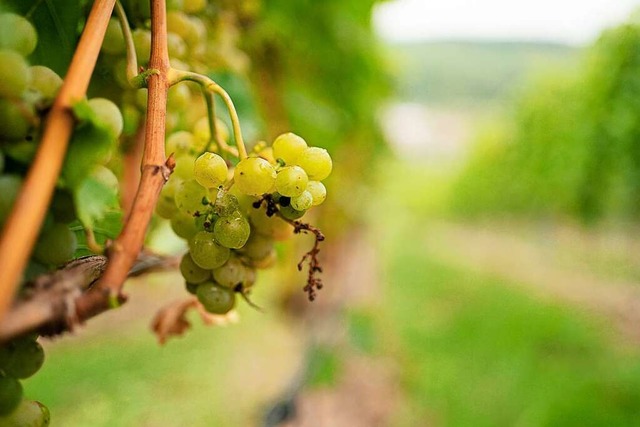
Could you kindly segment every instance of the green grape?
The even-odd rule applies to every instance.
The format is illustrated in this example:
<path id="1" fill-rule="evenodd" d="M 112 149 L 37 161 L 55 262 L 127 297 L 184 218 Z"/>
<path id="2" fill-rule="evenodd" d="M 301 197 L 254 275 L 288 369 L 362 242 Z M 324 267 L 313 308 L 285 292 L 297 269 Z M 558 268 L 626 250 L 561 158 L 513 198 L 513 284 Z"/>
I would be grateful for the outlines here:
<path id="1" fill-rule="evenodd" d="M 286 240 L 291 237 L 293 230 L 292 226 L 280 218 L 276 214 L 270 217 L 266 215 L 266 212 L 264 208 L 256 209 L 252 209 L 249 214 L 252 230 L 264 236 L 280 241 Z"/>
<path id="2" fill-rule="evenodd" d="M 122 105 L 123 125 L 123 134 L 129 136 L 133 136 L 138 131 L 141 120 L 141 114 L 137 107 L 130 104 L 126 103 Z"/>
<path id="3" fill-rule="evenodd" d="M 260 259 L 253 259 L 249 258 L 247 261 L 247 265 L 253 268 L 266 269 L 272 267 L 277 261 L 277 253 L 274 247 L 267 255 Z"/>
<path id="4" fill-rule="evenodd" d="M 191 101 L 191 93 L 189 89 L 186 84 L 176 84 L 171 86 L 168 92 L 167 99 L 167 108 L 174 111 L 181 111 L 188 108 Z"/>
<path id="5" fill-rule="evenodd" d="M 21 379 L 29 378 L 40 369 L 44 361 L 45 356 L 43 348 L 37 341 L 27 338 L 21 338 L 8 343 L 0 348 L 0 370 L 3 370 L 8 376 Z"/>
<path id="6" fill-rule="evenodd" d="M 171 11 L 167 13 L 167 27 L 168 31 L 178 34 L 184 41 L 191 50 L 191 47 L 199 41 L 201 35 L 199 30 L 184 12 L 177 11 Z"/>
<path id="7" fill-rule="evenodd" d="M 290 205 L 292 208 L 298 211 L 306 211 L 312 206 L 313 202 L 313 198 L 312 194 L 308 191 L 304 191 L 303 193 L 298 196 L 291 198 Z"/>
<path id="8" fill-rule="evenodd" d="M 0 97 L 15 98 L 19 98 L 26 89 L 29 81 L 29 67 L 24 58 L 20 54 L 10 50 L 0 50 Z"/>
<path id="9" fill-rule="evenodd" d="M 20 101 L 15 101 L 0 98 L 0 139 L 12 140 L 13 141 L 25 140 L 31 129 L 32 124 L 35 120 L 35 113 L 32 106 Z M 3 84 L 0 80 L 0 86 Z M 29 145 L 36 145 L 31 143 Z"/>
<path id="10" fill-rule="evenodd" d="M 0 425 L 4 427 L 47 427 L 50 423 L 50 414 L 47 407 L 38 402 L 23 399 L 16 408 L 9 414 L 5 416 L 0 416 Z"/>
<path id="11" fill-rule="evenodd" d="M 176 165 L 172 175 L 183 180 L 190 180 L 193 178 L 194 166 L 195 159 L 191 156 L 186 154 L 175 156 Z"/>
<path id="12" fill-rule="evenodd" d="M 2 175 L 0 178 L 0 193 L 3 197 L 0 197 L 0 223 L 4 223 L 9 214 L 14 203 L 19 193 L 20 188 L 22 184 L 22 180 L 20 176 L 16 175 Z"/>
<path id="13" fill-rule="evenodd" d="M 290 220 L 295 220 L 300 218 L 305 215 L 305 211 L 299 211 L 295 209 L 290 205 L 289 206 L 285 206 L 280 208 L 280 212 L 282 216 Z"/>
<path id="14" fill-rule="evenodd" d="M 29 67 L 29 75 L 30 79 L 28 89 L 38 94 L 41 103 L 45 105 L 50 105 L 55 98 L 63 82 L 60 76 L 48 67 L 38 65 Z"/>
<path id="15" fill-rule="evenodd" d="M 16 409 L 22 400 L 23 391 L 22 386 L 18 380 L 5 374 L 0 371 L 0 416 L 8 415 Z"/>
<path id="16" fill-rule="evenodd" d="M 183 4 L 183 8 L 184 12 L 191 14 L 195 14 L 200 12 L 204 10 L 205 9 L 207 5 L 207 1 L 205 0 L 184 0 Z"/>
<path id="17" fill-rule="evenodd" d="M 184 58 L 187 53 L 187 46 L 184 41 L 179 35 L 172 32 L 167 33 L 167 40 L 169 55 L 175 58 Z"/>
<path id="18" fill-rule="evenodd" d="M 292 197 L 302 194 L 305 190 L 308 182 L 308 178 L 305 170 L 298 166 L 287 166 L 278 172 L 275 183 L 276 190 L 283 196 Z"/>
<path id="19" fill-rule="evenodd" d="M 197 142 L 198 148 L 203 147 L 198 151 L 201 151 L 208 146 L 211 139 L 209 120 L 206 116 L 198 119 L 194 125 L 193 132 Z M 230 136 L 229 131 L 225 123 L 221 119 L 215 118 L 217 140 L 218 139 L 227 142 Z M 211 145 L 215 145 L 214 141 Z"/>
<path id="20" fill-rule="evenodd" d="M 183 10 L 184 6 L 183 4 L 183 0 L 167 0 L 166 4 L 166 8 L 168 11 L 173 10 Z"/>
<path id="21" fill-rule="evenodd" d="M 273 156 L 277 159 L 282 159 L 286 165 L 293 165 L 301 155 L 308 147 L 306 142 L 304 139 L 293 133 L 285 133 L 276 138 L 272 145 L 273 151 Z"/>
<path id="22" fill-rule="evenodd" d="M 240 215 L 239 211 L 240 209 L 240 205 L 237 197 L 229 193 L 225 193 L 222 197 L 217 197 L 215 202 L 214 209 L 217 215 L 222 216 Z"/>
<path id="23" fill-rule="evenodd" d="M 77 239 L 75 233 L 72 232 L 67 225 L 61 223 L 57 223 L 43 232 L 39 237 L 38 241 L 34 249 L 33 255 L 35 259 L 46 264 L 60 265 L 68 261 L 72 258 L 77 246 Z"/>
<path id="24" fill-rule="evenodd" d="M 272 165 L 263 159 L 250 157 L 242 160 L 237 164 L 234 173 L 235 184 L 242 193 L 249 195 L 261 195 L 271 190 L 274 185 L 276 178 L 276 172 Z"/>
<path id="25" fill-rule="evenodd" d="M 206 269 L 214 269 L 223 265 L 228 259 L 230 255 L 230 249 L 220 245 L 215 241 L 213 232 L 199 231 L 189 242 L 190 252 L 193 260 L 199 267 Z"/>
<path id="26" fill-rule="evenodd" d="M 111 18 L 108 25 L 103 42 L 102 47 L 102 51 L 113 55 L 117 55 L 121 54 L 125 52 L 125 42 L 121 26 L 117 18 Z"/>
<path id="27" fill-rule="evenodd" d="M 168 154 L 174 154 L 174 156 L 178 156 L 190 153 L 192 149 L 195 145 L 195 139 L 192 133 L 185 131 L 178 131 L 169 135 L 166 141 L 165 147 Z"/>
<path id="28" fill-rule="evenodd" d="M 328 177 L 332 169 L 332 161 L 330 156 L 326 149 L 315 147 L 309 147 L 300 156 L 297 161 L 297 164 L 304 169 L 311 180 L 320 181 Z"/>
<path id="29" fill-rule="evenodd" d="M 215 314 L 224 314 L 230 311 L 235 305 L 235 295 L 234 291 L 228 288 L 217 286 L 210 282 L 199 285 L 197 292 L 197 297 L 200 302 L 208 312 Z"/>
<path id="30" fill-rule="evenodd" d="M 160 193 L 156 207 L 156 213 L 161 217 L 166 219 L 170 219 L 177 215 L 179 211 L 174 199 L 175 193 L 177 187 L 180 182 L 180 180 L 176 178 L 171 178 L 163 187 Z"/>
<path id="31" fill-rule="evenodd" d="M 29 21 L 23 17 L 12 13 L 4 13 L 0 15 L 0 49 L 9 49 L 14 51 L 25 57 L 31 54 L 36 48 L 38 37 L 35 29 Z"/>
<path id="32" fill-rule="evenodd" d="M 197 284 L 207 281 L 211 276 L 211 272 L 198 266 L 191 257 L 190 253 L 187 252 L 182 258 L 180 264 L 179 268 L 182 275 L 185 279 L 187 283 L 193 284 Z"/>
<path id="33" fill-rule="evenodd" d="M 226 181 L 228 174 L 228 168 L 224 159 L 215 153 L 207 152 L 197 158 L 194 165 L 194 176 L 197 182 L 204 187 L 210 188 L 220 186 Z"/>
<path id="34" fill-rule="evenodd" d="M 312 205 L 315 206 L 322 204 L 326 198 L 327 194 L 325 186 L 321 182 L 317 181 L 309 181 L 306 191 L 308 191 L 311 195 L 313 200 Z"/>
<path id="35" fill-rule="evenodd" d="M 246 269 L 239 258 L 235 257 L 231 257 L 223 266 L 213 270 L 213 277 L 216 283 L 223 286 L 228 287 L 233 289 L 236 285 L 244 281 L 246 274 Z"/>
<path id="36" fill-rule="evenodd" d="M 251 267 L 246 267 L 245 270 L 245 275 L 244 279 L 242 283 L 245 291 L 249 289 L 255 284 L 257 275 L 255 269 Z"/>
<path id="37" fill-rule="evenodd" d="M 114 138 L 119 137 L 122 132 L 124 124 L 122 115 L 118 107 L 111 101 L 105 98 L 92 98 L 87 102 L 97 117 L 100 123 L 108 129 Z"/>
<path id="38" fill-rule="evenodd" d="M 193 237 L 198 231 L 195 221 L 194 217 L 186 213 L 182 212 L 179 212 L 170 219 L 170 223 L 171 227 L 175 234 L 184 239 L 189 239 Z"/>
<path id="39" fill-rule="evenodd" d="M 175 202 L 177 207 L 182 211 L 192 215 L 199 212 L 203 212 L 206 208 L 203 202 L 208 203 L 209 197 L 209 193 L 207 189 L 202 187 L 196 180 L 187 180 L 180 183 L 177 187 L 175 193 Z"/>
<path id="40" fill-rule="evenodd" d="M 141 29 L 137 29 L 132 32 L 132 36 L 136 50 L 137 57 L 139 64 L 147 64 L 149 60 L 150 56 L 151 48 L 151 35 L 150 31 Z"/>
<path id="41" fill-rule="evenodd" d="M 217 220 L 219 216 L 211 212 L 200 215 L 195 218 L 196 225 L 199 230 L 213 231 L 213 226 Z"/>
<path id="42" fill-rule="evenodd" d="M 273 239 L 256 233 L 251 233 L 251 234 L 248 240 L 241 250 L 241 253 L 252 260 L 260 260 L 264 259 L 270 255 L 274 250 L 274 244 Z"/>
<path id="43" fill-rule="evenodd" d="M 0 174 L 4 171 L 5 163 L 5 155 L 0 150 Z"/>
<path id="44" fill-rule="evenodd" d="M 236 249 L 240 248 L 245 244 L 249 237 L 250 233 L 250 226 L 248 221 L 242 216 L 226 216 L 218 219 L 214 226 L 214 235 L 217 242 L 221 245 L 229 248 Z"/>

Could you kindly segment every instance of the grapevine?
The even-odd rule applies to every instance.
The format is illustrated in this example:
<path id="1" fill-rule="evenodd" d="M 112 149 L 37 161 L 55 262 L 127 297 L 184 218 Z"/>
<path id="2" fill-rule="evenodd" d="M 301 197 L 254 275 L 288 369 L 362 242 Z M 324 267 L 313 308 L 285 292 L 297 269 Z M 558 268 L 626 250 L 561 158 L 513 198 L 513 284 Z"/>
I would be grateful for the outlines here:
<path id="1" fill-rule="evenodd" d="M 39 336 L 59 334 L 104 311 L 126 302 L 122 284 L 128 276 L 152 268 L 176 264 L 184 279 L 186 299 L 159 312 L 153 324 L 161 342 L 189 327 L 183 313 L 195 307 L 210 324 L 218 316 L 232 316 L 238 295 L 254 308 L 249 296 L 256 283 L 257 270 L 271 267 L 276 260 L 275 244 L 303 231 L 315 234 L 315 243 L 298 265 L 309 264 L 308 281 L 303 288 L 311 301 L 322 287 L 320 262 L 317 257 L 323 234 L 312 225 L 299 221 L 308 210 L 323 203 L 327 195 L 323 181 L 332 172 L 332 159 L 325 149 L 309 145 L 302 137 L 290 132 L 279 135 L 270 146 L 262 142 L 245 145 L 239 117 L 230 95 L 204 72 L 211 66 L 207 24 L 211 11 L 205 2 L 175 2 L 168 11 L 164 0 L 136 1 L 95 0 L 64 78 L 47 65 L 29 62 L 38 45 L 38 30 L 26 12 L 0 10 L 0 203 L 0 272 L 0 425 L 49 425 L 48 409 L 24 397 L 20 381 L 36 373 L 45 359 Z M 167 220 L 175 234 L 183 239 L 188 250 L 175 263 L 143 252 L 144 237 L 152 221 Z M 216 107 L 217 100 L 225 107 L 231 132 Z"/>

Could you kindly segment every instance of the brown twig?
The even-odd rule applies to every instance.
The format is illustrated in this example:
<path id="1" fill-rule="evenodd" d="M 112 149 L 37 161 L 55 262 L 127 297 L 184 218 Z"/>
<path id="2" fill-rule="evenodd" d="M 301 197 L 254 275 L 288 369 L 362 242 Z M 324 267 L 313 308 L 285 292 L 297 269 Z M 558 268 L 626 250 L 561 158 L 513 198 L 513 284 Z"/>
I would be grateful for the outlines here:
<path id="1" fill-rule="evenodd" d="M 140 181 L 141 177 L 140 165 L 142 161 L 143 151 L 145 136 L 145 127 L 141 125 L 132 139 L 130 144 L 126 148 L 123 154 L 123 171 L 122 180 L 120 184 L 120 194 L 121 204 L 124 215 L 124 221 L 127 221 L 133 205 L 137 191 L 137 185 Z"/>
<path id="2" fill-rule="evenodd" d="M 149 68 L 156 71 L 147 77 L 148 97 L 142 170 L 142 175 L 136 196 L 129 217 L 120 234 L 109 249 L 109 262 L 106 270 L 96 286 L 76 301 L 76 314 L 80 320 L 91 317 L 120 303 L 124 300 L 121 290 L 128 273 L 142 247 L 147 228 L 160 192 L 176 164 L 172 157 L 165 161 L 164 143 L 165 139 L 166 109 L 167 94 L 169 86 L 167 74 L 170 68 L 167 44 L 166 0 L 151 0 L 151 27 L 152 35 Z"/>
<path id="3" fill-rule="evenodd" d="M 74 260 L 55 272 L 39 277 L 33 282 L 28 285 L 18 300 L 14 302 L 12 307 L 0 324 L 0 343 L 29 332 L 38 331 L 44 334 L 55 334 L 74 328 L 75 317 L 73 309 L 73 300 L 79 296 L 98 280 L 105 270 L 107 265 L 107 257 L 99 255 L 93 255 Z M 143 252 L 137 259 L 133 267 L 129 272 L 129 276 L 136 276 L 154 271 L 175 268 L 178 261 L 174 258 L 167 258 Z"/>
<path id="4" fill-rule="evenodd" d="M 0 242 L 0 319 L 2 319 L 15 295 L 22 272 L 25 267 L 50 203 L 56 181 L 60 173 L 68 144 L 74 125 L 74 118 L 71 111 L 72 104 L 84 97 L 99 54 L 103 38 L 116 0 L 96 0 L 93 5 L 84 30 L 62 86 L 49 114 L 37 153 L 9 217 L 5 224 Z"/>

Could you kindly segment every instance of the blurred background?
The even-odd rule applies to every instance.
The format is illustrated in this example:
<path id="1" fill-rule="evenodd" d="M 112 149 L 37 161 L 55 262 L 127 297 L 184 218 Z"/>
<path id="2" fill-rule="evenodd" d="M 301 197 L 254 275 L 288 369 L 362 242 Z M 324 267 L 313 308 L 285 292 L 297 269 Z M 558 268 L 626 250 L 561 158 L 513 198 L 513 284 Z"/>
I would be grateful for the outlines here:
<path id="1" fill-rule="evenodd" d="M 129 282 L 130 303 L 89 322 L 87 328 L 49 343 L 44 370 L 25 383 L 26 395 L 49 405 L 56 426 L 640 426 L 640 76 L 640 2 L 633 0 L 536 1 L 326 0 L 322 1 L 250 0 L 239 2 L 219 0 L 209 2 L 219 18 L 210 30 L 218 35 L 219 67 L 210 71 L 236 100 L 248 136 L 270 139 L 286 129 L 303 135 L 310 144 L 328 148 L 335 160 L 327 204 L 309 219 L 324 230 L 328 238 L 322 250 L 325 287 L 314 304 L 305 301 L 295 263 L 311 242 L 303 238 L 281 249 L 277 270 L 260 276 L 253 299 L 265 312 L 241 305 L 238 324 L 205 328 L 194 316 L 192 332 L 160 347 L 149 329 L 150 318 L 166 302 L 184 295 L 179 273 L 155 273 Z M 154 233 L 156 246 L 166 234 Z"/>

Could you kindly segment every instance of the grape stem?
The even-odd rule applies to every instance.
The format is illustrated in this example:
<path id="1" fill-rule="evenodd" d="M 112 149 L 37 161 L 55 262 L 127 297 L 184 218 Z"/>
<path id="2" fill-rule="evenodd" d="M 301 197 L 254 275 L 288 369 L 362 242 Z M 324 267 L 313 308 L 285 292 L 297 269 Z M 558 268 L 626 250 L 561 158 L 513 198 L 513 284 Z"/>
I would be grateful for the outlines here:
<path id="1" fill-rule="evenodd" d="M 210 141 L 216 144 L 221 153 L 227 153 L 237 158 L 238 156 L 238 151 L 234 148 L 230 146 L 224 141 L 218 137 L 215 113 L 215 104 L 214 93 L 207 90 L 203 86 L 202 91 L 206 103 L 210 136 Z"/>
<path id="2" fill-rule="evenodd" d="M 115 4 L 115 0 L 96 0 L 93 4 L 85 26 L 62 86 L 50 111 L 36 155 L 18 197 L 4 226 L 0 240 L 0 315 L 1 324 L 18 288 L 20 278 L 36 240 L 42 223 L 47 212 L 54 188 L 63 164 L 67 147 L 75 122 L 71 107 L 76 102 L 85 96 L 100 50 L 103 39 Z"/>
<path id="3" fill-rule="evenodd" d="M 188 71 L 173 69 L 169 70 L 169 77 L 170 85 L 176 84 L 183 81 L 191 81 L 197 83 L 205 90 L 219 95 L 227 107 L 232 124 L 234 136 L 238 152 L 238 156 L 241 160 L 247 158 L 247 151 L 243 139 L 238 115 L 232 100 L 226 91 L 209 77 L 196 73 Z"/>
<path id="4" fill-rule="evenodd" d="M 139 83 L 135 80 L 138 75 L 138 67 L 136 50 L 132 34 L 125 11 L 120 1 L 118 0 L 115 5 L 115 11 L 122 30 L 123 37 L 125 42 L 126 60 L 126 75 L 128 80 L 133 87 L 138 87 Z"/>

